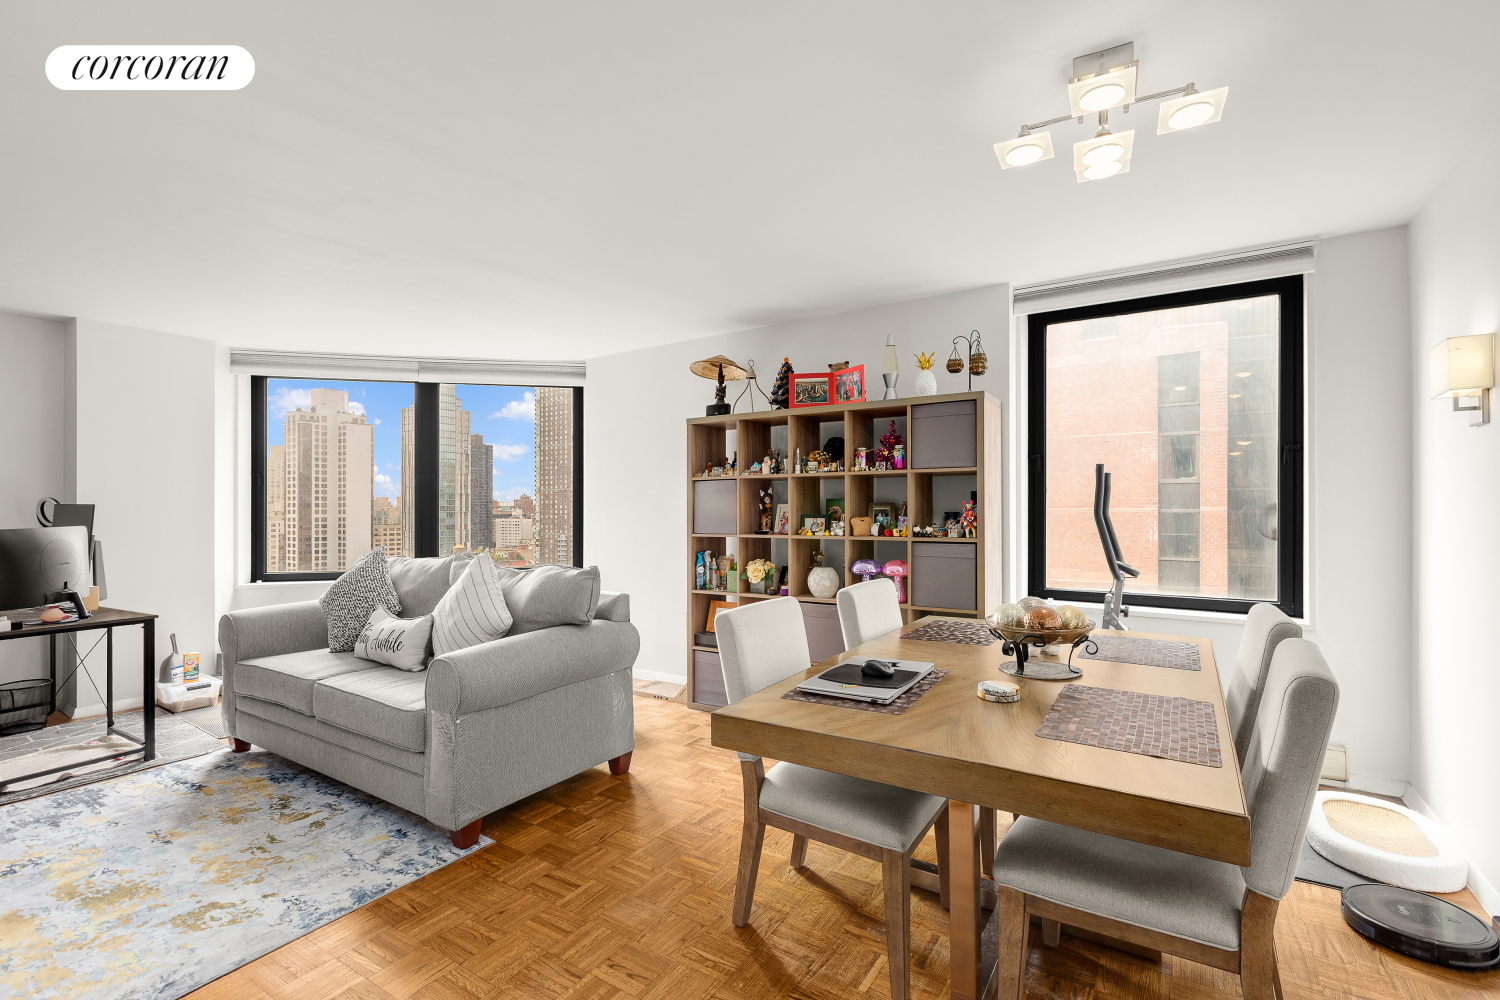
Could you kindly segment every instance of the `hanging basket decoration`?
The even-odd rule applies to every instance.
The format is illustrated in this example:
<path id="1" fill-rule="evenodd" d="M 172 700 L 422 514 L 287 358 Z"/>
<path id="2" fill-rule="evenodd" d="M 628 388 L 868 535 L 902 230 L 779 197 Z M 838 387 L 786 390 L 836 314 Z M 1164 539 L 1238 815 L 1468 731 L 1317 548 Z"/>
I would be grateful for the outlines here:
<path id="1" fill-rule="evenodd" d="M 964 364 L 963 360 L 959 355 L 955 344 L 952 354 L 947 360 L 946 365 L 946 369 L 949 373 L 956 374 L 961 373 L 964 368 Z"/>
<path id="2" fill-rule="evenodd" d="M 974 333 L 974 342 L 970 354 L 968 370 L 971 376 L 983 376 L 987 370 L 987 358 L 977 329 Z"/>

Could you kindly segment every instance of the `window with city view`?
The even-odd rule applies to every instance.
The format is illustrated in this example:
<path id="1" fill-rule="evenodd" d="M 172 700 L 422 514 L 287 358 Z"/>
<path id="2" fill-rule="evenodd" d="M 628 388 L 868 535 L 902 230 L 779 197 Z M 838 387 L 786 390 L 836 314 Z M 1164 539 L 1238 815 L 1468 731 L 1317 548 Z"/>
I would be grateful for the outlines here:
<path id="1" fill-rule="evenodd" d="M 1112 477 L 1111 516 L 1126 561 L 1141 572 L 1124 586 L 1138 604 L 1232 610 L 1262 600 L 1296 608 L 1300 595 L 1301 278 L 1291 278 L 1031 316 L 1031 592 L 1087 601 L 1112 585 L 1093 518 L 1094 465 L 1102 463 Z"/>
<path id="2" fill-rule="evenodd" d="M 574 433 L 576 388 L 268 378 L 255 378 L 258 409 L 263 405 L 263 444 L 257 452 L 258 479 L 264 491 L 264 514 L 258 518 L 255 550 L 264 556 L 255 578 L 337 575 L 374 547 L 383 547 L 388 556 L 442 555 L 461 550 L 486 553 L 503 565 L 574 564 L 576 530 Z M 420 468 L 435 440 L 436 482 L 428 504 L 418 499 Z M 419 427 L 419 411 L 434 414 L 436 427 Z M 427 410 L 417 398 L 425 392 Z"/>

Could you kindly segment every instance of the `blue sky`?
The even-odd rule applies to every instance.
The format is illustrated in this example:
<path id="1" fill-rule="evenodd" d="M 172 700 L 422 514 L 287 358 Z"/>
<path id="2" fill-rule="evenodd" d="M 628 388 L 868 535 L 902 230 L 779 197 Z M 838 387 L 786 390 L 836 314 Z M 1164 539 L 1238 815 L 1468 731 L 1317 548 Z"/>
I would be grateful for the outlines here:
<path id="1" fill-rule="evenodd" d="M 310 406 L 310 389 L 317 387 L 348 391 L 351 411 L 362 412 L 374 427 L 375 495 L 394 498 L 400 495 L 400 409 L 413 405 L 414 385 L 408 382 L 271 379 L 267 383 L 267 444 L 283 444 L 284 415 L 292 409 Z M 494 478 L 494 499 L 513 499 L 523 493 L 534 495 L 534 390 L 527 387 L 475 385 L 458 385 L 457 392 L 463 408 L 471 412 L 471 432 L 483 434 L 485 442 L 495 445 Z"/>

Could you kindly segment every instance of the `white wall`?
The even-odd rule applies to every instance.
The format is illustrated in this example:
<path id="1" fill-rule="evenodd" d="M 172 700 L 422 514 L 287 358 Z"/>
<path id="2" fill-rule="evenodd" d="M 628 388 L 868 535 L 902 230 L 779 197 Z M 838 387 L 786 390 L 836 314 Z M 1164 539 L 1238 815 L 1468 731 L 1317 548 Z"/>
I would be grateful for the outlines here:
<path id="1" fill-rule="evenodd" d="M 46 495 L 67 501 L 64 444 L 64 326 L 59 322 L 0 314 L 0 437 L 6 443 L 0 470 L 0 528 L 36 527 L 35 509 L 38 500 Z M 0 682 L 47 676 L 47 643 L 40 638 L 8 640 L 0 644 Z"/>
<path id="2" fill-rule="evenodd" d="M 1427 399 L 1427 351 L 1447 337 L 1494 332 L 1500 327 L 1500 193 L 1485 167 L 1500 150 L 1494 136 L 1484 139 L 1435 193 L 1411 223 L 1413 332 L 1404 359 L 1412 371 L 1404 400 L 1414 427 L 1414 570 L 1412 714 L 1412 787 L 1467 851 L 1472 865 L 1470 884 L 1493 913 L 1500 911 L 1500 779 L 1496 778 L 1496 725 L 1500 720 L 1500 653 L 1485 633 L 1500 602 L 1500 530 L 1495 513 L 1500 487 L 1500 424 L 1469 428 L 1467 415 L 1453 413 L 1447 400 Z"/>
<path id="3" fill-rule="evenodd" d="M 689 363 L 721 353 L 743 364 L 753 358 L 762 388 L 768 394 L 783 358 L 790 356 L 797 371 L 822 371 L 830 361 L 865 365 L 869 398 L 879 398 L 884 388 L 880 376 L 887 334 L 894 334 L 902 368 L 897 390 L 908 396 L 916 369 L 914 353 L 936 352 L 938 393 L 966 391 L 966 377 L 941 371 L 953 338 L 979 328 L 990 360 L 990 371 L 973 385 L 1005 401 L 1008 382 L 1006 339 L 1010 305 L 1008 285 L 995 286 L 590 359 L 585 397 L 585 563 L 600 566 L 604 589 L 631 593 L 632 618 L 643 638 L 636 671 L 641 677 L 684 679 L 687 599 L 683 576 L 687 565 L 685 418 L 701 416 L 715 394 L 712 382 L 689 373 Z M 730 383 L 728 400 L 732 402 L 744 383 Z"/>

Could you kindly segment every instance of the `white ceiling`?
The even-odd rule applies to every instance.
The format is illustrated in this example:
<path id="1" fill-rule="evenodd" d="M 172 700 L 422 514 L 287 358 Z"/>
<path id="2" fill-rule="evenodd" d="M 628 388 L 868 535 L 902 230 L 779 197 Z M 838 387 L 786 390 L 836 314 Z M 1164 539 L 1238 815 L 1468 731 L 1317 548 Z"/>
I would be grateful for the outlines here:
<path id="1" fill-rule="evenodd" d="M 1405 222 L 1488 122 L 1498 87 L 1492 53 L 1500 6 L 1490 2 L 983 2 L 535 3 L 79 2 L 0 1 L 0 311 L 84 317 L 260 347 L 510 358 L 577 358 L 1002 281 L 1035 281 L 1293 237 L 1365 230 Z M 991 144 L 1066 109 L 1065 84 L 1072 56 L 1132 39 L 1143 89 L 1231 87 L 1222 123 L 1158 138 L 1154 104 L 1113 123 L 1138 129 L 1131 172 L 1103 182 L 1076 184 L 1069 146 L 1093 131 L 1070 122 L 1054 128 L 1058 159 L 1001 174 Z M 44 79 L 43 60 L 60 43 L 242 44 L 257 60 L 255 81 L 241 92 L 61 92 Z"/>

